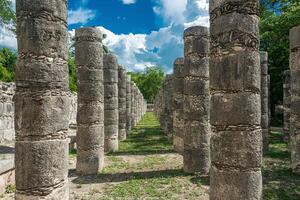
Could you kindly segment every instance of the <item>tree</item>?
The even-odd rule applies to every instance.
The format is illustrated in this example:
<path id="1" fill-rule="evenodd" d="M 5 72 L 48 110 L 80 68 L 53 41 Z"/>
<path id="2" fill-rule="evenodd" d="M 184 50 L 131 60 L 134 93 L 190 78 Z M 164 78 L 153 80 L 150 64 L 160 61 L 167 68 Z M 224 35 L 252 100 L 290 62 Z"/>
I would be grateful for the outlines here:
<path id="1" fill-rule="evenodd" d="M 0 80 L 6 82 L 10 82 L 14 81 L 15 75 L 15 69 L 17 57 L 16 56 L 12 51 L 7 48 L 4 48 L 0 50 Z"/>
<path id="2" fill-rule="evenodd" d="M 3 26 L 7 26 L 12 30 L 14 30 L 16 20 L 16 16 L 14 11 L 13 9 L 12 0 L 0 0 L 0 25 Z"/>
<path id="3" fill-rule="evenodd" d="M 300 4 L 299 0 L 262 0 L 261 3 L 260 37 L 261 44 L 260 49 L 263 51 L 267 51 L 269 55 L 269 73 L 271 76 L 271 89 L 270 87 L 271 94 L 272 116 L 274 116 L 275 105 L 282 102 L 283 94 L 283 86 L 282 88 L 283 80 L 283 71 L 289 68 L 289 31 L 291 28 L 300 24 Z"/>
<path id="4" fill-rule="evenodd" d="M 149 67 L 143 72 L 130 72 L 129 74 L 131 75 L 132 79 L 136 84 L 142 93 L 145 99 L 150 103 L 152 103 L 157 93 L 158 93 L 165 78 L 165 74 L 161 68 L 157 67 Z"/>

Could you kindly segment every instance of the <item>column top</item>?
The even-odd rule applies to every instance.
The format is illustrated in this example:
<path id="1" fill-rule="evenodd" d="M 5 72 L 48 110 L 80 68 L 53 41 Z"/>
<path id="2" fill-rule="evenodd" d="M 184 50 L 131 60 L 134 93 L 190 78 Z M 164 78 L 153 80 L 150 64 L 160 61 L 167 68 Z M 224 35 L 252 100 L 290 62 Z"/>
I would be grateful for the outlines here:
<path id="1" fill-rule="evenodd" d="M 87 27 L 83 28 L 80 28 L 75 30 L 75 38 L 77 42 L 79 40 L 84 41 L 100 41 L 101 43 L 103 35 L 102 35 L 101 30 L 95 27 Z"/>
<path id="2" fill-rule="evenodd" d="M 295 26 L 297 27 L 292 27 L 294 28 L 290 29 L 290 49 L 292 50 L 298 48 L 300 48 L 300 26 Z"/>
<path id="3" fill-rule="evenodd" d="M 209 31 L 208 27 L 200 26 L 194 26 L 187 28 L 184 32 L 184 38 L 190 36 L 207 36 L 209 35 Z"/>

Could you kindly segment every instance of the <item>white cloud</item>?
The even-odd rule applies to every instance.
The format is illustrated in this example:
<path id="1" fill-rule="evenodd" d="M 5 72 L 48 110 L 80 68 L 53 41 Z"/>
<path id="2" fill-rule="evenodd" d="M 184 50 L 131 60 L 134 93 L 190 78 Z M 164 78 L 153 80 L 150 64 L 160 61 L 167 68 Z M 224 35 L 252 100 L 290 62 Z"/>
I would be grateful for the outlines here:
<path id="1" fill-rule="evenodd" d="M 180 24 L 184 22 L 185 20 L 184 12 L 185 12 L 187 4 L 187 0 L 160 0 L 159 5 L 160 3 L 160 7 L 159 9 L 156 5 L 153 9 L 155 11 L 156 9 L 156 11 L 160 10 L 160 12 L 154 12 L 157 14 L 161 14 L 164 19 L 166 23 L 170 23 Z"/>
<path id="2" fill-rule="evenodd" d="M 0 46 L 3 47 L 7 47 L 13 50 L 16 50 L 17 48 L 17 40 L 15 34 L 11 31 L 5 27 L 0 27 Z"/>
<path id="3" fill-rule="evenodd" d="M 122 0 L 123 4 L 128 5 L 128 4 L 132 4 L 136 3 L 136 0 Z"/>
<path id="4" fill-rule="evenodd" d="M 96 15 L 95 11 L 89 9 L 85 9 L 81 7 L 76 10 L 70 10 L 68 13 L 68 23 L 69 25 L 74 24 L 85 24 L 90 20 L 94 19 Z"/>

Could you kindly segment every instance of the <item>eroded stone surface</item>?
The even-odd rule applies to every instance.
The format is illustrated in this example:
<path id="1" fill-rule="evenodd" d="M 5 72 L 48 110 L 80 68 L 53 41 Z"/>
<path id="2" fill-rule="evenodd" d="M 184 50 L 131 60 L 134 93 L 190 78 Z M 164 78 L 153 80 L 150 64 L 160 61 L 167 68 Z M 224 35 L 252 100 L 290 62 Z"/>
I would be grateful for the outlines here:
<path id="1" fill-rule="evenodd" d="M 105 152 L 114 152 L 118 150 L 118 135 L 119 125 L 118 96 L 118 64 L 116 56 L 110 53 L 104 55 L 104 106 L 105 110 L 104 115 L 104 121 L 105 129 L 104 127 L 105 139 Z"/>
<path id="2" fill-rule="evenodd" d="M 294 173 L 300 174 L 300 129 L 299 125 L 300 115 L 300 78 L 300 26 L 290 29 L 290 62 L 291 84 L 291 104 L 290 109 L 291 107 L 290 114 L 290 133 L 291 151 L 292 165 L 292 169 Z"/>
<path id="3" fill-rule="evenodd" d="M 222 0 L 215 1 L 210 0 L 210 14 L 211 18 L 210 25 L 211 42 L 210 51 L 210 85 L 211 99 L 210 103 L 211 123 L 213 133 L 211 140 L 211 150 L 212 164 L 210 178 L 210 200 L 253 200 L 262 198 L 262 179 L 261 175 L 262 143 L 261 118 L 261 74 L 259 48 L 259 31 L 258 21 L 259 1 L 255 0 L 244 1 Z M 266 90 L 266 83 L 263 84 Z"/>
<path id="4" fill-rule="evenodd" d="M 184 148 L 183 152 L 184 162 L 184 171 L 190 173 L 200 172 L 202 174 L 208 174 L 210 169 L 210 140 L 211 134 L 209 120 L 209 102 L 210 98 L 209 91 L 209 35 L 208 28 L 199 26 L 188 28 L 184 33 L 184 52 L 185 56 L 184 60 L 183 79 L 183 91 L 184 99 L 183 103 L 184 121 Z"/>
<path id="5" fill-rule="evenodd" d="M 67 178 L 68 170 L 68 149 L 67 136 L 69 124 L 69 116 L 70 102 L 68 94 L 68 73 L 67 58 L 68 54 L 67 47 L 68 42 L 67 21 L 67 3 L 64 1 L 58 1 L 54 0 L 48 1 L 39 0 L 35 1 L 19 0 L 16 3 L 17 25 L 18 53 L 18 58 L 16 71 L 15 117 L 16 145 L 15 165 L 16 167 L 16 199 L 69 199 L 68 182 Z"/>
<path id="6" fill-rule="evenodd" d="M 99 29 L 95 28 L 82 28 L 75 31 L 75 62 L 77 69 L 78 101 L 77 124 L 77 155 L 76 172 L 80 175 L 89 175 L 96 174 L 103 168 L 104 156 L 104 92 L 103 69 L 103 54 L 101 41 L 102 39 L 102 35 Z"/>
<path id="7" fill-rule="evenodd" d="M 127 92 L 126 88 L 127 84 L 126 79 L 126 72 L 124 68 L 120 66 L 119 65 L 118 78 L 118 89 L 119 103 L 118 101 L 119 107 L 119 130 L 118 137 L 119 135 L 119 140 L 125 140 L 126 138 L 126 124 L 127 110 L 126 106 L 127 100 Z"/>

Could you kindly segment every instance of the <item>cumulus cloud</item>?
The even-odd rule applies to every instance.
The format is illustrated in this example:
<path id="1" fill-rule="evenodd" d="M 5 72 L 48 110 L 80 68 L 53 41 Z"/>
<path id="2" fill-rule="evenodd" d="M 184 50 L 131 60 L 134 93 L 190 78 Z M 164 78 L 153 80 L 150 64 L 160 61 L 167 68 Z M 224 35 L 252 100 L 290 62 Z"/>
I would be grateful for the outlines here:
<path id="1" fill-rule="evenodd" d="M 136 3 L 136 0 L 120 0 L 124 3 L 122 4 L 129 5 L 127 4 L 132 4 Z"/>
<path id="2" fill-rule="evenodd" d="M 208 0 L 152 0 L 157 3 L 153 6 L 153 12 L 165 22 L 165 26 L 148 34 L 116 34 L 109 30 L 103 27 L 98 28 L 107 36 L 103 42 L 107 47 L 117 55 L 120 64 L 124 65 L 129 71 L 140 71 L 150 66 L 161 66 L 166 72 L 171 73 L 173 66 L 173 61 L 178 57 L 183 57 L 183 42 L 182 37 L 184 29 L 189 27 L 198 25 L 205 26 L 209 26 L 208 4 Z M 87 3 L 88 0 L 81 0 L 81 4 L 79 8 L 73 11 L 69 11 L 69 24 L 84 24 L 95 17 L 95 14 L 92 10 L 84 9 L 83 3 Z M 10 32 L 1 27 L 0 30 L 0 45 L 10 47 L 16 50 L 16 40 L 14 35 Z M 122 2 L 127 4 L 136 2 L 136 0 L 122 0 Z M 71 36 L 74 36 L 74 30 L 69 32 Z"/>
<path id="3" fill-rule="evenodd" d="M 16 50 L 17 48 L 17 40 L 15 35 L 12 31 L 8 29 L 4 26 L 5 27 L 0 27 L 0 45 L 1 47 L 5 47 L 9 48 L 13 50 Z"/>
<path id="4" fill-rule="evenodd" d="M 81 7 L 76 10 L 70 10 L 68 14 L 68 23 L 69 25 L 76 24 L 85 24 L 90 20 L 94 19 L 96 15 L 95 11 L 88 9 L 86 9 Z"/>

